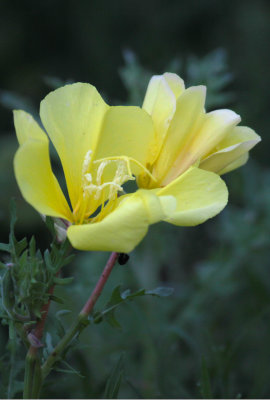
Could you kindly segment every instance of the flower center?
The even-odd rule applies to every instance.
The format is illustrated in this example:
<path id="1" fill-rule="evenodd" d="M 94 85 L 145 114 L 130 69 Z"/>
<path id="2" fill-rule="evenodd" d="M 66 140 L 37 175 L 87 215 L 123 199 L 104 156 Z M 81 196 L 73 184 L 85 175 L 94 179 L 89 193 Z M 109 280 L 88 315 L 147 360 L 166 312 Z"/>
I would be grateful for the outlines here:
<path id="1" fill-rule="evenodd" d="M 123 185 L 127 182 L 136 179 L 132 174 L 131 163 L 133 163 L 141 168 L 145 174 L 148 174 L 152 177 L 149 171 L 140 163 L 136 160 L 130 157 L 124 156 L 108 157 L 92 161 L 92 152 L 90 149 L 86 154 L 83 162 L 82 171 L 82 194 L 76 206 L 73 211 L 74 218 L 74 222 L 79 224 L 99 221 L 116 207 L 119 193 L 124 192 Z"/>

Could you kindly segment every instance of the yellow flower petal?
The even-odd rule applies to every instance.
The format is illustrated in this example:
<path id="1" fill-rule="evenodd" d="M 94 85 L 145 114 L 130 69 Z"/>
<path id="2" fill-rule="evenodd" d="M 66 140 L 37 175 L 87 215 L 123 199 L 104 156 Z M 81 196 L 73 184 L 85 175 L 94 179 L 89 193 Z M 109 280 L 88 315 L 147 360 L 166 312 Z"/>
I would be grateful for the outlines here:
<path id="1" fill-rule="evenodd" d="M 69 239 L 73 247 L 82 250 L 91 251 L 89 250 L 106 251 L 129 252 L 133 250 L 136 245 L 140 242 L 147 232 L 149 224 L 149 218 L 148 211 L 143 199 L 139 196 L 134 195 L 132 196 L 127 196 L 121 200 L 117 208 L 100 221 L 83 225 L 74 225 L 69 227 L 67 233 Z"/>
<path id="2" fill-rule="evenodd" d="M 67 85 L 54 91 L 47 95 L 41 103 L 40 112 L 42 122 L 50 137 L 58 153 L 62 163 L 65 175 L 70 198 L 73 207 L 75 207 L 81 192 L 82 166 L 86 153 L 90 150 L 94 150 L 96 146 L 105 114 L 109 107 L 103 100 L 97 91 L 92 85 L 84 83 L 75 83 L 77 84 Z"/>
<path id="3" fill-rule="evenodd" d="M 14 160 L 15 176 L 20 189 L 25 200 L 29 203 L 39 212 L 43 214 L 55 217 L 59 217 L 72 221 L 72 216 L 68 204 L 56 179 L 52 172 L 49 156 L 48 140 L 44 134 L 45 139 L 40 140 L 34 139 L 29 139 L 22 144 L 17 151 Z"/>
<path id="4" fill-rule="evenodd" d="M 178 176 L 206 154 L 220 142 L 226 135 L 240 120 L 240 116 L 230 110 L 217 110 L 204 115 L 203 122 L 200 128 L 196 130 L 192 136 L 192 132 L 188 138 L 187 136 L 186 142 L 182 145 L 182 149 L 166 177 L 163 181 L 163 184 L 167 184 Z"/>
<path id="5" fill-rule="evenodd" d="M 43 131 L 36 122 L 31 115 L 22 110 L 14 110 L 13 112 L 14 118 L 14 122 L 17 138 L 20 145 L 21 145 L 29 139 L 34 139 L 38 140 L 43 141 L 46 143 L 48 143 L 47 135 Z"/>
<path id="6" fill-rule="evenodd" d="M 178 97 L 182 94 L 185 89 L 185 85 L 183 79 L 181 79 L 178 75 L 174 73 L 169 73 L 167 72 L 163 74 L 163 76 L 170 88 L 174 94 L 175 98 L 178 99 Z"/>
<path id="7" fill-rule="evenodd" d="M 192 138 L 201 125 L 204 112 L 205 92 L 205 86 L 197 86 L 195 87 L 191 87 L 183 92 L 183 94 L 178 98 L 175 113 L 169 127 L 167 135 L 158 158 L 156 161 L 153 171 L 154 176 L 157 177 L 159 182 L 162 182 L 171 169 L 180 152 L 185 147 L 185 143 Z"/>
<path id="8" fill-rule="evenodd" d="M 247 127 L 238 126 L 232 129 L 211 153 L 200 163 L 200 168 L 218 173 L 224 173 L 225 168 L 228 172 L 244 164 L 247 160 L 247 155 L 245 158 L 241 158 L 262 139 L 251 129 Z M 240 161 L 238 163 L 237 159 L 241 157 Z"/>
<path id="9" fill-rule="evenodd" d="M 219 171 L 219 175 L 223 175 L 224 174 L 232 171 L 244 165 L 245 165 L 248 160 L 249 156 L 249 153 L 246 153 L 244 154 L 238 158 L 233 162 L 228 165 L 223 169 Z"/>
<path id="10" fill-rule="evenodd" d="M 143 165 L 145 165 L 147 161 L 152 159 L 153 157 L 150 151 L 152 145 L 155 137 L 153 125 L 151 118 L 145 111 L 138 107 L 117 106 L 109 109 L 105 116 L 96 149 L 93 155 L 93 159 L 100 159 L 108 157 L 120 156 L 131 157 Z M 132 171 L 135 173 L 143 172 L 136 164 L 131 162 Z M 105 173 L 108 174 L 109 167 L 107 167 Z"/>
<path id="11" fill-rule="evenodd" d="M 152 117 L 157 136 L 156 150 L 157 155 L 159 151 L 167 132 L 168 127 L 176 109 L 176 99 L 184 90 L 184 81 L 175 74 L 170 73 L 166 73 L 163 75 L 157 75 L 152 77 L 149 83 L 142 108 L 146 110 Z"/>
<path id="12" fill-rule="evenodd" d="M 176 209 L 166 221 L 175 225 L 184 226 L 194 226 L 202 223 L 218 214 L 226 205 L 228 198 L 228 192 L 225 184 L 219 176 L 211 172 L 206 171 L 191 167 L 183 174 L 164 188 L 156 192 L 159 196 L 169 195 L 175 197 L 177 201 Z"/>
<path id="13" fill-rule="evenodd" d="M 151 190 L 147 190 L 141 189 L 136 192 L 136 195 L 141 197 L 147 210 L 148 214 L 148 218 L 149 224 L 153 224 L 160 221 L 165 219 L 171 215 L 175 211 L 177 203 L 175 197 L 171 195 L 158 196 L 156 195 L 157 189 Z"/>

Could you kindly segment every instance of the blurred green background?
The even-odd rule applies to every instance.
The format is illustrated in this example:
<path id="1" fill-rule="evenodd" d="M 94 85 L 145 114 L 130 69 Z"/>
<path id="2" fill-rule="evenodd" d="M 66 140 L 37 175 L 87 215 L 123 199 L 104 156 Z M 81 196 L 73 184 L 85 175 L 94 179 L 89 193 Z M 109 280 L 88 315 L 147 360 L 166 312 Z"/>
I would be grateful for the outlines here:
<path id="1" fill-rule="evenodd" d="M 154 73 L 177 72 L 190 84 L 208 84 L 208 109 L 229 107 L 241 115 L 243 124 L 251 127 L 262 136 L 262 143 L 255 148 L 247 165 L 225 177 L 230 193 L 230 203 L 219 216 L 197 228 L 178 228 L 162 223 L 151 227 L 146 238 L 131 255 L 129 265 L 117 267 L 96 309 L 101 309 L 114 286 L 122 283 L 123 289 L 154 288 L 158 286 L 174 287 L 174 295 L 166 299 L 148 298 L 136 300 L 118 309 L 117 316 L 122 328 L 111 327 L 107 322 L 89 327 L 81 337 L 80 346 L 67 357 L 68 362 L 82 374 L 55 372 L 44 389 L 42 397 L 71 398 L 103 397 L 106 381 L 123 353 L 122 377 L 119 398 L 192 398 L 213 396 L 219 398 L 266 398 L 270 397 L 270 191 L 269 148 L 270 68 L 270 2 L 266 0 L 199 0 L 132 0 L 128 1 L 84 0 L 68 1 L 0 0 L 0 237 L 0 241 L 7 242 L 9 221 L 8 212 L 10 197 L 16 196 L 19 217 L 17 232 L 19 237 L 35 235 L 42 251 L 49 245 L 49 235 L 38 215 L 21 197 L 14 179 L 12 161 L 17 147 L 11 113 L 12 108 L 22 108 L 37 115 L 40 100 L 52 89 L 67 81 L 83 81 L 93 83 L 111 104 L 141 103 L 149 77 Z M 67 299 L 67 308 L 77 313 L 96 281 L 107 255 L 99 253 L 78 253 L 72 266 L 66 267 L 66 275 L 75 275 L 75 282 L 61 294 Z M 59 306 L 53 306 L 49 322 L 55 328 L 45 339 L 48 347 L 57 340 L 57 328 L 54 316 Z M 0 352 L 4 355 L 8 336 L 6 327 L 0 327 Z M 62 316 L 64 326 L 71 322 L 71 316 Z M 7 378 L 2 368 L 2 385 Z M 14 396 L 20 396 L 20 391 L 14 390 Z M 4 366 L 0 355 L 0 369 Z"/>

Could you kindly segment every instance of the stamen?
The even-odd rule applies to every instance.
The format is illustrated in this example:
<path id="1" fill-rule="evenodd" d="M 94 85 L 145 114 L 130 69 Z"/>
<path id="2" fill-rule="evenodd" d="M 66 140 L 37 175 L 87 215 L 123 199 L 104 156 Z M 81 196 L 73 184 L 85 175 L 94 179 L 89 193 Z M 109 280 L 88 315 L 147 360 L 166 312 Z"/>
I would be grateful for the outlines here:
<path id="1" fill-rule="evenodd" d="M 83 162 L 82 170 L 82 174 L 84 177 L 87 172 L 89 168 L 91 162 L 92 154 L 92 150 L 88 150 L 86 154 Z"/>
<path id="2" fill-rule="evenodd" d="M 153 181 L 157 182 L 157 180 L 150 172 L 147 168 L 143 166 L 140 162 L 135 159 L 131 157 L 125 156 L 118 156 L 114 157 L 108 157 L 93 161 L 94 164 L 101 162 L 108 161 L 113 161 L 122 160 L 126 162 L 127 167 L 129 175 L 132 176 L 132 172 L 130 166 L 130 161 L 133 162 L 141 168 Z"/>
<path id="3" fill-rule="evenodd" d="M 105 162 L 105 161 L 101 163 L 98 168 L 97 172 L 97 176 L 96 180 L 98 185 L 101 185 L 101 181 L 103 173 L 105 168 L 108 164 L 110 162 Z"/>
<path id="4" fill-rule="evenodd" d="M 90 218 L 91 222 L 95 220 L 99 220 L 105 216 L 111 209 L 115 207 L 117 201 L 118 193 L 124 191 L 122 185 L 130 180 L 136 180 L 132 173 L 131 162 L 132 162 L 141 168 L 152 180 L 157 181 L 148 170 L 138 161 L 130 157 L 124 156 L 108 157 L 98 160 L 92 161 L 92 150 L 88 150 L 85 156 L 82 167 L 82 194 L 73 211 L 74 216 L 79 224 L 83 223 L 86 219 Z M 104 170 L 110 163 L 115 163 L 114 176 L 111 181 L 104 182 Z M 100 211 L 94 219 L 90 217 L 100 205 L 101 207 Z M 98 164 L 95 174 L 89 172 L 92 168 L 93 164 Z M 109 191 L 105 191 L 108 187 Z"/>

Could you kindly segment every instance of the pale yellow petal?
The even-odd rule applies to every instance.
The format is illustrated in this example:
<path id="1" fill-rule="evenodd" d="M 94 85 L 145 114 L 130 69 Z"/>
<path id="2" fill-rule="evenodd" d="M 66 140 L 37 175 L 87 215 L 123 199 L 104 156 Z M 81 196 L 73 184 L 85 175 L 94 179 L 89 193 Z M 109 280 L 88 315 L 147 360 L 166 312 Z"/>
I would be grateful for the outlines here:
<path id="1" fill-rule="evenodd" d="M 93 251 L 114 251 L 127 253 L 133 250 L 146 234 L 150 224 L 157 222 L 165 218 L 175 207 L 175 199 L 171 196 L 161 196 L 160 198 L 150 191 L 139 191 L 132 195 L 126 195 L 119 199 L 119 203 L 115 210 L 109 214 L 101 221 L 82 225 L 76 225 L 70 226 L 67 232 L 68 237 L 73 247 L 80 250 Z"/>
<path id="2" fill-rule="evenodd" d="M 108 157 L 124 156 L 129 157 L 134 159 L 144 166 L 153 159 L 153 154 L 151 154 L 151 150 L 155 137 L 154 129 L 151 117 L 147 113 L 147 112 L 138 107 L 116 106 L 118 107 L 111 107 L 104 118 L 103 126 L 102 127 L 96 149 L 93 155 L 94 159 L 100 159 Z M 143 172 L 138 166 L 138 165 L 131 161 L 132 172 L 137 173 Z"/>
<path id="3" fill-rule="evenodd" d="M 219 171 L 219 175 L 223 175 L 224 174 L 232 171 L 246 164 L 249 158 L 249 153 L 246 153 L 244 154 L 238 158 L 233 162 L 228 165 L 223 169 Z"/>
<path id="4" fill-rule="evenodd" d="M 173 224 L 181 226 L 194 226 L 202 223 L 218 214 L 227 204 L 228 196 L 228 192 L 225 184 L 221 178 L 216 174 L 193 167 L 192 167 L 163 189 L 157 191 L 157 195 L 175 196 L 177 203 L 176 209 L 166 221 Z"/>
<path id="5" fill-rule="evenodd" d="M 190 141 L 201 125 L 204 113 L 205 91 L 206 90 L 204 86 L 197 86 L 195 87 L 191 87 L 184 91 L 177 101 L 176 110 L 167 133 L 166 139 L 154 167 L 153 172 L 154 175 L 161 183 L 171 170 L 178 156 L 182 153 L 186 143 Z"/>
<path id="6" fill-rule="evenodd" d="M 167 73 L 169 72 L 165 73 L 164 72 L 163 76 L 173 93 L 176 99 L 182 94 L 185 89 L 185 85 L 183 79 L 180 78 L 177 74 L 173 73 Z"/>
<path id="7" fill-rule="evenodd" d="M 167 132 L 170 122 L 172 119 L 176 109 L 176 99 L 184 90 L 184 81 L 175 74 L 169 73 L 164 73 L 166 74 L 153 76 L 150 81 L 147 90 L 143 104 L 143 108 L 151 115 L 157 136 L 157 140 L 155 150 L 157 156 L 159 152 Z"/>
<path id="8" fill-rule="evenodd" d="M 123 252 L 127 253 L 133 250 L 137 244 L 141 241 L 147 232 L 149 223 L 147 210 L 142 199 L 139 197 L 131 197 L 131 196 L 122 201 L 116 209 L 99 222 L 96 222 L 83 225 L 76 225 L 70 226 L 67 232 L 68 237 L 73 247 L 81 250 L 90 251 L 110 251 Z"/>
<path id="9" fill-rule="evenodd" d="M 14 110 L 13 112 L 14 118 L 14 122 L 17 138 L 20 145 L 21 145 L 26 141 L 29 139 L 34 139 L 38 140 L 43 141 L 46 143 L 48 142 L 47 136 L 45 132 L 40 128 L 38 124 L 33 118 L 31 115 L 22 110 Z"/>
<path id="10" fill-rule="evenodd" d="M 146 208 L 148 213 L 148 218 L 149 224 L 153 224 L 160 221 L 165 219 L 171 215 L 175 211 L 177 203 L 175 197 L 171 195 L 163 195 L 157 196 L 157 189 L 151 190 L 147 190 L 141 189 L 136 192 L 136 195 L 141 197 L 144 202 Z"/>
<path id="11" fill-rule="evenodd" d="M 63 166 L 70 198 L 73 207 L 75 207 L 81 192 L 82 167 L 86 153 L 90 150 L 94 150 L 98 141 L 104 117 L 109 107 L 103 100 L 97 91 L 92 85 L 84 83 L 76 83 L 71 85 L 67 85 L 56 90 L 45 97 L 41 104 L 40 113 L 42 122 L 50 137 L 60 157 Z"/>
<path id="12" fill-rule="evenodd" d="M 261 139 L 253 130 L 247 127 L 238 126 L 232 129 L 218 145 L 211 154 L 206 157 L 200 164 L 200 168 L 222 174 L 224 170 L 227 170 L 227 166 L 229 168 L 228 172 L 233 169 L 237 168 L 247 161 L 247 158 L 242 158 L 246 153 L 258 143 Z M 239 162 L 237 160 L 241 158 Z"/>
<path id="13" fill-rule="evenodd" d="M 165 185 L 177 177 L 190 166 L 192 165 L 200 159 L 218 144 L 235 126 L 240 120 L 240 116 L 230 110 L 217 110 L 204 115 L 203 122 L 193 135 L 190 133 L 182 147 L 182 148 L 172 167 L 163 182 L 164 186 Z"/>
<path id="14" fill-rule="evenodd" d="M 45 134 L 43 140 L 30 139 L 24 142 L 17 151 L 14 160 L 15 175 L 18 185 L 25 200 L 29 203 L 39 212 L 48 216 L 59 217 L 72 221 L 72 216 L 69 207 L 60 187 L 52 171 L 49 156 L 49 151 L 48 140 Z"/>

